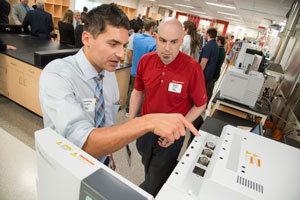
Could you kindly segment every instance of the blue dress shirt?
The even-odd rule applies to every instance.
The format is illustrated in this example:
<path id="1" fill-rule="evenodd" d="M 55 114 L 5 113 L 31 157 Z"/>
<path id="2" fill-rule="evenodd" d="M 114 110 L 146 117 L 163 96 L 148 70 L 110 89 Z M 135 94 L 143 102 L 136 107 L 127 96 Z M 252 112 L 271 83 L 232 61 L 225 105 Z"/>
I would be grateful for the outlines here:
<path id="1" fill-rule="evenodd" d="M 97 85 L 94 79 L 98 74 L 94 67 L 88 61 L 82 49 L 77 54 L 61 59 L 57 59 L 49 63 L 43 70 L 40 78 L 39 91 L 40 102 L 43 114 L 44 126 L 51 128 L 69 140 L 81 149 L 84 144 L 91 131 L 95 128 L 95 108 L 92 110 L 88 110 L 85 105 L 86 100 L 90 100 L 95 99 L 95 90 Z M 114 72 L 109 72 L 104 70 L 100 72 L 104 74 L 103 83 L 103 93 L 105 105 L 105 126 L 110 126 L 114 125 L 115 120 L 119 107 L 119 93 L 117 81 Z"/>

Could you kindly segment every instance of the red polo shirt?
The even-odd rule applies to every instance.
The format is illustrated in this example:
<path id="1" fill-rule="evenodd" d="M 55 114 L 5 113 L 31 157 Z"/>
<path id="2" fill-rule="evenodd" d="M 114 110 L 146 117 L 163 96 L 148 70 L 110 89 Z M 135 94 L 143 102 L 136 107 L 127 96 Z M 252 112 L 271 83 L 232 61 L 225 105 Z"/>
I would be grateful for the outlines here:
<path id="1" fill-rule="evenodd" d="M 191 57 L 181 52 L 180 51 L 174 61 L 167 65 L 164 64 L 156 52 L 152 52 L 143 56 L 140 60 L 138 65 L 134 88 L 139 91 L 145 90 L 145 97 L 142 109 L 142 115 L 153 113 L 180 113 L 185 116 L 190 109 L 193 102 L 198 108 L 207 102 L 207 99 L 203 71 L 199 63 Z"/>

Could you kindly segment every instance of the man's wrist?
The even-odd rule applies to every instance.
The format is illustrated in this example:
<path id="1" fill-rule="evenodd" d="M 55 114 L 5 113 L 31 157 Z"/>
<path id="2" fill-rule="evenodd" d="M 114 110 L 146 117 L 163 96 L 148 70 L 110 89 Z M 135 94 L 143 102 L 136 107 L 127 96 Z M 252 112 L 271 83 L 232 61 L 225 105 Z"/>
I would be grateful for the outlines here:
<path id="1" fill-rule="evenodd" d="M 140 117 L 138 117 L 142 120 L 141 122 L 143 127 L 143 131 L 150 132 L 154 132 L 154 131 L 153 115 L 151 114 L 146 114 L 148 115 L 144 115 Z"/>

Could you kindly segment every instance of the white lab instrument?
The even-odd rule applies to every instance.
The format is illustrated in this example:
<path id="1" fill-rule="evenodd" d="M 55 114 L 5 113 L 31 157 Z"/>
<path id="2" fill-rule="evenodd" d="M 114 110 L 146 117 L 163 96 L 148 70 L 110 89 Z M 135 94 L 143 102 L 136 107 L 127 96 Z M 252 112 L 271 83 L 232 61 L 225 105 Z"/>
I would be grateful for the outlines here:
<path id="1" fill-rule="evenodd" d="M 223 98 L 231 100 L 235 102 L 243 104 L 252 107 L 254 107 L 259 95 L 263 85 L 264 81 L 264 77 L 262 73 L 261 72 L 251 71 L 248 74 L 244 73 L 244 69 L 239 69 L 232 67 L 230 67 L 226 73 L 223 81 L 220 87 L 220 97 Z"/>
<path id="2" fill-rule="evenodd" d="M 300 200 L 300 194 L 299 190 L 300 180 L 300 150 L 282 143 L 266 138 L 232 126 L 226 125 L 223 130 L 220 138 L 203 131 L 199 131 L 200 136 L 195 137 L 193 141 L 155 199 L 160 200 L 170 199 L 175 200 L 268 200 L 280 200 L 284 199 L 295 200 Z"/>
<path id="3" fill-rule="evenodd" d="M 38 200 L 105 200 L 118 200 L 122 199 L 139 200 L 152 200 L 154 197 L 149 194 L 112 170 L 91 156 L 51 129 L 47 128 L 39 131 L 35 132 L 36 156 L 37 160 L 37 186 Z"/>

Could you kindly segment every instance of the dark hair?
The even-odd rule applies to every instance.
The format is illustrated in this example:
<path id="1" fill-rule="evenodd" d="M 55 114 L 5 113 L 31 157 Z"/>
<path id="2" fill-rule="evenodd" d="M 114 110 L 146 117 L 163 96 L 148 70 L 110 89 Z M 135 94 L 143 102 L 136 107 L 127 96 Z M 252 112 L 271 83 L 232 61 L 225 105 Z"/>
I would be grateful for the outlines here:
<path id="1" fill-rule="evenodd" d="M 150 27 L 155 27 L 156 23 L 156 21 L 151 18 L 146 18 L 144 21 L 144 25 L 145 31 L 148 31 L 152 28 Z"/>
<path id="2" fill-rule="evenodd" d="M 73 22 L 73 11 L 71 10 L 67 10 L 64 14 L 62 21 L 62 22 L 72 24 Z"/>
<path id="3" fill-rule="evenodd" d="M 143 27 L 139 25 L 141 24 L 136 23 L 132 26 L 132 28 L 136 34 L 139 30 L 143 29 L 141 28 Z"/>
<path id="4" fill-rule="evenodd" d="M 214 28 L 209 28 L 207 31 L 207 33 L 211 39 L 215 39 L 217 35 L 217 30 Z"/>
<path id="5" fill-rule="evenodd" d="M 116 5 L 116 4 L 113 3 L 109 4 L 102 4 L 102 5 L 95 8 L 88 12 L 88 13 L 85 20 L 84 31 L 86 31 L 92 34 L 95 39 L 98 35 L 106 31 L 106 25 L 108 24 L 115 27 L 119 28 L 123 28 L 128 30 L 130 29 L 130 25 L 129 20 L 125 13 Z"/>
<path id="6" fill-rule="evenodd" d="M 83 11 L 86 12 L 88 11 L 88 8 L 87 7 L 83 7 Z"/>
<path id="7" fill-rule="evenodd" d="M 190 42 L 191 55 L 194 55 L 196 51 L 197 45 L 201 50 L 201 45 L 199 37 L 197 33 L 197 29 L 195 24 L 191 21 L 186 21 L 182 24 L 184 25 L 184 29 L 187 30 L 188 28 L 188 32 L 187 34 L 191 36 L 191 44 Z"/>
<path id="8" fill-rule="evenodd" d="M 223 45 L 225 44 L 225 38 L 222 36 L 217 36 L 217 41 L 220 41 L 222 46 Z"/>
<path id="9" fill-rule="evenodd" d="M 84 23 L 85 23 L 86 18 L 87 14 L 88 13 L 82 12 L 81 15 L 81 22 Z"/>

